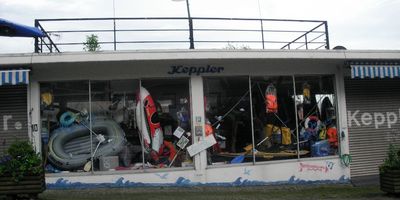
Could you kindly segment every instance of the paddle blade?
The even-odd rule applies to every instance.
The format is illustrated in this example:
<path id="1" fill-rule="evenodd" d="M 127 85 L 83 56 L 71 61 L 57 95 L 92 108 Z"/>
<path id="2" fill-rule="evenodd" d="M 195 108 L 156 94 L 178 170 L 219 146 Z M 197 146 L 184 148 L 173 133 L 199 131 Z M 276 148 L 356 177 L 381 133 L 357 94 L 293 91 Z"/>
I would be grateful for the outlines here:
<path id="1" fill-rule="evenodd" d="M 240 155 L 236 157 L 231 160 L 231 164 L 235 164 L 242 163 L 244 160 L 245 156 L 244 155 Z"/>

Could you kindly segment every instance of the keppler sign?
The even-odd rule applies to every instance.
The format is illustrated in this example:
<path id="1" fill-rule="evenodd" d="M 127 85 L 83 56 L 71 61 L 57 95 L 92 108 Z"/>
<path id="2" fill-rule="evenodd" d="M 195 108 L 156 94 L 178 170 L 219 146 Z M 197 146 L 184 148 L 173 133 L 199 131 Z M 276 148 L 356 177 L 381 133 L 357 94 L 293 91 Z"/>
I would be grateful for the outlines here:
<path id="1" fill-rule="evenodd" d="M 191 76 L 192 75 L 196 75 L 198 76 L 204 74 L 218 74 L 223 72 L 224 71 L 224 67 L 218 67 L 210 65 L 197 67 L 191 66 L 187 66 L 178 65 L 174 66 L 170 66 L 170 71 L 166 72 L 171 75 L 178 74 L 187 75 Z"/>

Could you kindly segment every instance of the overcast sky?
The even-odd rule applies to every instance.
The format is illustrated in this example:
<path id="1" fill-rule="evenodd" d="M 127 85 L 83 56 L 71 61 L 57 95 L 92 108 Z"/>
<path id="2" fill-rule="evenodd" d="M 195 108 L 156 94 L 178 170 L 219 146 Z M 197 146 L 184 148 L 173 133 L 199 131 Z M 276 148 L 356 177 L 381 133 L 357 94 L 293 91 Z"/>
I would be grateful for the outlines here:
<path id="1" fill-rule="evenodd" d="M 400 21 L 400 0 L 260 0 L 260 10 L 258 0 L 190 0 L 190 5 L 192 17 L 232 17 L 255 18 L 266 18 L 289 19 L 324 20 L 328 21 L 330 42 L 331 48 L 338 45 L 344 46 L 348 49 L 400 49 Z M 113 17 L 113 0 L 0 0 L 0 17 L 8 20 L 27 25 L 33 26 L 34 19 L 47 18 L 103 17 Z M 169 0 L 115 0 L 115 17 L 187 17 L 186 3 Z M 0 37 L 0 53 L 33 52 L 33 39 Z"/>

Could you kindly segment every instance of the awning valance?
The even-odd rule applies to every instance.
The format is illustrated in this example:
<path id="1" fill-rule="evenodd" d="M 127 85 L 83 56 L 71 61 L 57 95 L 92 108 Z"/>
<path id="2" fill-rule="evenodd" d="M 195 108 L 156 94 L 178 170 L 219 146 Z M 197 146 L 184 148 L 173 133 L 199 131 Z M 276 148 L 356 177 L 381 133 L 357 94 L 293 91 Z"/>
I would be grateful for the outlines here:
<path id="1" fill-rule="evenodd" d="M 351 65 L 351 78 L 355 79 L 356 78 L 362 78 L 360 79 L 369 78 L 399 78 L 400 76 L 400 65 Z"/>
<path id="2" fill-rule="evenodd" d="M 0 70 L 0 86 L 7 85 L 12 85 L 29 84 L 29 71 L 31 70 L 24 69 L 22 70 Z"/>

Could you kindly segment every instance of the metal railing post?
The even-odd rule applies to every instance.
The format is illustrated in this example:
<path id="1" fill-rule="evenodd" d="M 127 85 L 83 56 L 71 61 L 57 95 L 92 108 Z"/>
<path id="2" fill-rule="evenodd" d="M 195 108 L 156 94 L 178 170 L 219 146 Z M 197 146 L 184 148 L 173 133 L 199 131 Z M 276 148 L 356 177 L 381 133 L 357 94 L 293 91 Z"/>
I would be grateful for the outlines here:
<path id="1" fill-rule="evenodd" d="M 114 51 L 116 51 L 116 25 L 115 18 L 113 18 L 113 32 L 114 46 Z"/>
<path id="2" fill-rule="evenodd" d="M 305 44 L 306 50 L 308 50 L 308 46 L 307 33 L 305 36 Z"/>
<path id="3" fill-rule="evenodd" d="M 324 21 L 325 30 L 326 40 L 326 47 L 325 48 L 329 50 L 330 48 L 329 40 L 328 27 L 327 21 Z"/>
<path id="4" fill-rule="evenodd" d="M 189 35 L 190 45 L 189 49 L 194 49 L 194 44 L 193 29 L 193 22 L 191 17 L 189 4 L 189 0 L 186 0 L 187 10 L 188 14 L 189 26 Z"/>
<path id="5" fill-rule="evenodd" d="M 35 37 L 35 44 L 34 51 L 35 53 L 39 53 L 39 38 L 37 37 Z M 39 24 L 37 23 L 39 23 L 37 19 L 35 19 L 34 24 L 35 27 L 39 29 Z"/>
<path id="6" fill-rule="evenodd" d="M 265 49 L 264 38 L 264 32 L 263 25 L 263 21 L 264 20 L 260 19 L 261 26 L 261 30 L 262 42 L 262 48 Z"/>

